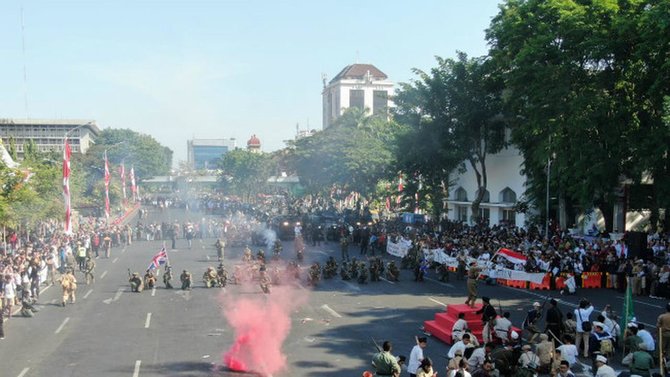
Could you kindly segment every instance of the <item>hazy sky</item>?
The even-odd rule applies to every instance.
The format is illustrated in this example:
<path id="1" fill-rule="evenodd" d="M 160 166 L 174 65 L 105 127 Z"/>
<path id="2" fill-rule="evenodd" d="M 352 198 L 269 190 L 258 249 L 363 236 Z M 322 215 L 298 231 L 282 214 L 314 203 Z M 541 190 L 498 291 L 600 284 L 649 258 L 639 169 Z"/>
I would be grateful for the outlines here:
<path id="1" fill-rule="evenodd" d="M 487 53 L 484 30 L 497 12 L 497 0 L 370 1 L 366 0 L 244 1 L 13 1 L 0 1 L 0 118 L 62 118 L 95 119 L 101 127 L 128 128 L 151 135 L 175 152 L 175 162 L 186 159 L 186 140 L 194 138 L 236 138 L 238 146 L 245 146 L 251 134 L 257 134 L 267 152 L 284 147 L 284 140 L 294 138 L 296 122 L 303 128 L 320 129 L 322 125 L 321 94 L 323 72 L 330 79 L 347 65 L 357 62 L 374 64 L 395 82 L 406 82 L 415 77 L 411 68 L 428 69 L 435 65 L 434 56 L 452 57 L 457 49 L 475 56 Z M 21 9 L 23 14 L 25 49 L 23 53 Z"/>

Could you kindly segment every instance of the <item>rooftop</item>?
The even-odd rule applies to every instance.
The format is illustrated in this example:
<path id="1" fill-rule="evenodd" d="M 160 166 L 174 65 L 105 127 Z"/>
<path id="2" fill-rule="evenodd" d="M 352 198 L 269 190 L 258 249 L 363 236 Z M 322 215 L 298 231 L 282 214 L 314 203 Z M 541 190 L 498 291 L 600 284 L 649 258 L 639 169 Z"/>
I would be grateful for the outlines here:
<path id="1" fill-rule="evenodd" d="M 381 71 L 372 64 L 353 64 L 347 66 L 334 77 L 330 82 L 331 83 L 344 79 L 358 79 L 362 80 L 365 79 L 369 72 L 370 77 L 374 80 L 385 80 L 389 77 Z"/>
<path id="2" fill-rule="evenodd" d="M 77 119 L 37 119 L 5 118 L 0 118 L 0 126 L 5 125 L 25 125 L 50 126 L 84 127 L 90 129 L 93 134 L 98 135 L 100 131 L 95 120 Z"/>

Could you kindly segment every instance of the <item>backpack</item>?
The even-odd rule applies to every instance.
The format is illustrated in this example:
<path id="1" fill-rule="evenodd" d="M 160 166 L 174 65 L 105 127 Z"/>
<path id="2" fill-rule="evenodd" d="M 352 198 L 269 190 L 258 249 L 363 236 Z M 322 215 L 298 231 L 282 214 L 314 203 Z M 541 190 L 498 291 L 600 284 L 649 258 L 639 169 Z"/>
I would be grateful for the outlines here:
<path id="1" fill-rule="evenodd" d="M 600 353 L 604 354 L 605 355 L 610 355 L 614 353 L 614 349 L 612 340 L 610 339 L 605 339 L 600 341 Z"/>

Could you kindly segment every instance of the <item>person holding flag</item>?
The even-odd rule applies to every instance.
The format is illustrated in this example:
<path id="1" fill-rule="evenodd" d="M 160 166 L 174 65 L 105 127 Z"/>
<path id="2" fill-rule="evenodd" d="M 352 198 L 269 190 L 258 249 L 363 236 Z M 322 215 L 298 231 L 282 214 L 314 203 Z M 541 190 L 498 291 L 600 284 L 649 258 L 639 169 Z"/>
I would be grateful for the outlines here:
<path id="1" fill-rule="evenodd" d="M 168 255 L 164 244 L 163 246 L 153 257 L 150 264 L 147 269 L 148 271 L 151 270 L 155 270 L 159 269 L 161 265 L 165 264 L 169 264 L 169 262 Z"/>

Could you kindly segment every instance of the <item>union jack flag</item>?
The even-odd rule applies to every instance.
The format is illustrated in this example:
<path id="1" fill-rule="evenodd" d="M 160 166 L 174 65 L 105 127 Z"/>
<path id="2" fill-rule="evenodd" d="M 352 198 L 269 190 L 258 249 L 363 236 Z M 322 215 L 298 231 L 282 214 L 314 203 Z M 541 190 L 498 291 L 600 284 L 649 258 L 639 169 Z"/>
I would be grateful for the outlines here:
<path id="1" fill-rule="evenodd" d="M 165 247 L 161 247 L 163 248 L 157 252 L 153 257 L 148 269 L 152 270 L 157 269 L 162 265 L 168 262 L 168 255 L 166 250 Z"/>

